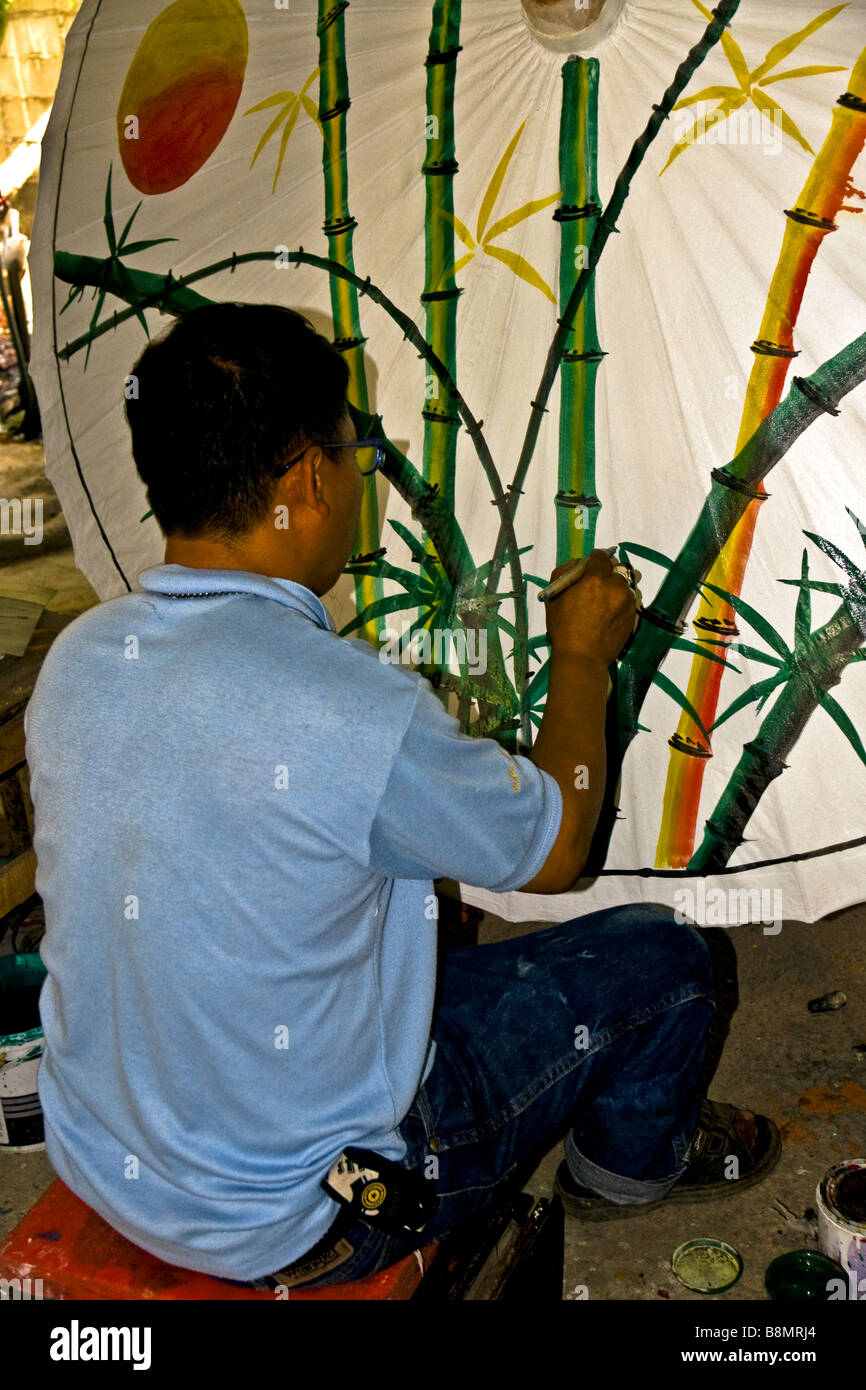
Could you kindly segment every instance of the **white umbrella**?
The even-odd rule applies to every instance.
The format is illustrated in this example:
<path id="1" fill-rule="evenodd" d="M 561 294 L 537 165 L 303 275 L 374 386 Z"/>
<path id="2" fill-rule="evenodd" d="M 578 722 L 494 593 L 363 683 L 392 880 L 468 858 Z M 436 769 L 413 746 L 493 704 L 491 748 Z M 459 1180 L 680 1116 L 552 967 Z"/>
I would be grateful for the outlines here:
<path id="1" fill-rule="evenodd" d="M 645 615 L 618 672 L 612 704 L 609 793 L 588 878 L 561 898 L 463 892 L 511 919 L 559 918 L 634 899 L 669 903 L 704 921 L 814 919 L 866 897 L 866 671 L 860 663 L 866 626 L 866 398 L 864 168 L 858 163 L 866 134 L 866 0 L 824 8 L 814 0 L 725 0 L 713 13 L 695 0 L 412 0 L 277 0 L 271 9 L 238 0 L 85 1 L 72 29 L 46 140 L 32 256 L 36 317 L 32 367 L 42 410 L 48 467 L 74 539 L 76 561 L 103 599 L 126 592 L 164 550 L 133 463 L 123 413 L 125 378 L 144 341 L 196 303 L 232 299 L 290 304 L 339 341 L 350 363 L 356 424 L 393 442 L 386 475 L 369 484 L 355 564 L 329 600 L 340 624 L 360 630 L 396 660 L 402 633 L 471 731 L 527 744 L 544 708 L 547 650 L 537 590 L 556 562 L 613 543 L 641 569 Z"/>

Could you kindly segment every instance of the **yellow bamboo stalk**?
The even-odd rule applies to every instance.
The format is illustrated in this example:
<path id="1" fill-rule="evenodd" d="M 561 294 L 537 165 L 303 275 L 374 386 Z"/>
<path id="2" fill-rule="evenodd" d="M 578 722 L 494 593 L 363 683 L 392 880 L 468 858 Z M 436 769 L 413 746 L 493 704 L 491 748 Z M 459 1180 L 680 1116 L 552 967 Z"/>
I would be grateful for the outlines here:
<path id="1" fill-rule="evenodd" d="M 847 92 L 835 107 L 830 129 L 794 207 L 788 211 L 780 254 L 770 287 L 758 338 L 752 348 L 755 358 L 748 383 L 735 452 L 739 451 L 782 397 L 789 364 L 794 356 L 793 333 L 812 263 L 825 236 L 836 228 L 834 220 L 842 204 L 854 165 L 866 138 L 866 48 L 852 70 Z M 710 754 L 689 716 L 684 713 L 673 737 L 655 862 L 657 867 L 684 868 L 692 858 L 704 771 Z M 708 576 L 709 582 L 739 596 L 761 502 L 755 500 L 748 507 Z M 693 659 L 687 695 L 707 729 L 714 723 L 723 667 L 696 655 Z M 709 635 L 722 640 L 735 636 L 734 614 L 729 604 L 718 598 L 702 598 L 695 624 L 698 638 Z"/>

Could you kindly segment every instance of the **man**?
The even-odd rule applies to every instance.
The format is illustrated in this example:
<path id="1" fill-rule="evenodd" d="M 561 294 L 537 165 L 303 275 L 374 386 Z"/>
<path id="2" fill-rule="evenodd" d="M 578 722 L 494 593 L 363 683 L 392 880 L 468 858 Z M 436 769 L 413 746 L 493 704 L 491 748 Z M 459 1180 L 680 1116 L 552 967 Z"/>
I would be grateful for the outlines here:
<path id="1" fill-rule="evenodd" d="M 84 613 L 55 640 L 33 696 L 27 722 L 40 891 L 45 903 L 42 1096 L 48 1156 L 67 1184 L 131 1240 L 171 1262 L 235 1280 L 317 1285 L 364 1277 L 498 1201 L 563 1135 L 567 1149 L 556 1184 L 570 1213 L 592 1219 L 626 1214 L 654 1201 L 736 1190 L 763 1176 L 778 1158 L 778 1134 L 767 1120 L 700 1099 L 696 1083 L 713 1005 L 709 957 L 699 933 L 662 908 L 637 904 L 592 914 L 516 940 L 448 953 L 437 984 L 434 879 L 444 876 L 501 891 L 564 892 L 580 877 L 600 807 L 605 771 L 603 728 L 609 669 L 634 627 L 635 594 L 607 554 L 594 551 L 584 577 L 547 605 L 552 654 L 546 711 L 531 757 L 510 757 L 493 741 L 466 737 L 419 676 L 381 661 L 366 643 L 339 639 L 320 600 L 339 577 L 353 548 L 363 484 L 347 409 L 345 360 L 295 312 L 270 305 L 221 304 L 188 313 L 140 356 L 127 409 L 135 461 L 167 541 L 165 564 L 141 573 L 137 591 Z M 403 1203 L 389 1226 L 336 1198 L 353 1145 Z M 419 1192 L 436 1200 L 425 1227 L 404 1217 Z M 740 1182 L 725 1180 L 728 1157 L 737 1157 Z"/>

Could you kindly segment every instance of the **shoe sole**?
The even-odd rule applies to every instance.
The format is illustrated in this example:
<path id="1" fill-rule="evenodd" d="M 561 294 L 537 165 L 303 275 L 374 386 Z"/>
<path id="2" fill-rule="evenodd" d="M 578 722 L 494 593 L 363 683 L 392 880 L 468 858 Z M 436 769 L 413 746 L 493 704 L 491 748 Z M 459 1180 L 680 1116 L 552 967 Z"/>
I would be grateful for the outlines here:
<path id="1" fill-rule="evenodd" d="M 599 1197 L 599 1206 L 584 1207 L 581 1199 L 576 1198 L 561 1187 L 557 1173 L 554 1179 L 554 1193 L 559 1196 L 566 1214 L 582 1221 L 610 1221 L 639 1215 L 672 1204 L 694 1204 L 729 1196 L 760 1183 L 775 1169 L 782 1152 L 781 1138 L 777 1126 L 771 1121 L 767 1121 L 770 1126 L 770 1142 L 766 1152 L 751 1172 L 741 1178 L 710 1184 L 676 1187 L 664 1198 L 650 1203 L 618 1205 Z"/>

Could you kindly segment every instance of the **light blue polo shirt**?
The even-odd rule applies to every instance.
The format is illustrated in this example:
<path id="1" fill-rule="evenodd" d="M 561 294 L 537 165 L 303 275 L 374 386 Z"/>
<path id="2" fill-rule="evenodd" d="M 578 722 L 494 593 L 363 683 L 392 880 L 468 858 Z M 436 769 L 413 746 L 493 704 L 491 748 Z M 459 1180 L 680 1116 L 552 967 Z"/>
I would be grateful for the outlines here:
<path id="1" fill-rule="evenodd" d="M 142 573 L 137 591 L 83 613 L 59 635 L 48 653 L 26 714 L 27 750 L 35 814 L 36 884 L 47 914 L 42 956 L 48 973 L 40 1003 L 47 1049 L 38 1076 L 49 1160 L 66 1183 L 127 1238 L 169 1262 L 231 1279 L 256 1279 L 305 1254 L 331 1226 L 338 1209 L 319 1182 L 347 1143 L 401 1159 L 406 1146 L 396 1132 L 434 1058 L 431 1027 L 437 965 L 433 878 L 444 876 L 501 891 L 518 888 L 540 870 L 559 832 L 561 796 L 556 782 L 523 757 L 508 758 L 493 741 L 467 738 L 421 677 L 380 660 L 366 643 L 339 638 L 319 598 L 299 584 L 246 572 L 163 565 Z"/>

